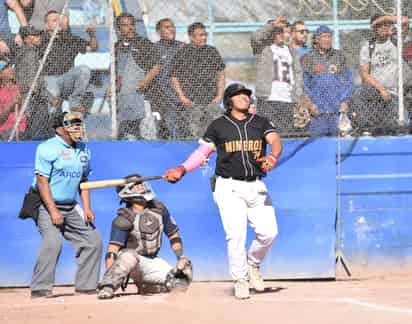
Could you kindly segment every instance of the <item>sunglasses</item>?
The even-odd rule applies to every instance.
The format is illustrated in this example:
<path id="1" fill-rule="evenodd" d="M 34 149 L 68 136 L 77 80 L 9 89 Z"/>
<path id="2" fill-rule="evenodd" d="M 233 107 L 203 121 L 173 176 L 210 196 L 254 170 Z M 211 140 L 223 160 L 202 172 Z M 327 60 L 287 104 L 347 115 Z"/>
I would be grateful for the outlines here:
<path id="1" fill-rule="evenodd" d="M 309 33 L 309 30 L 307 29 L 304 29 L 300 30 L 296 30 L 296 32 L 302 35 L 305 34 Z"/>
<path id="2" fill-rule="evenodd" d="M 14 65 L 12 64 L 7 60 L 0 60 L 0 72 L 6 69 L 6 68 L 10 67 L 14 68 Z"/>
<path id="3" fill-rule="evenodd" d="M 383 28 L 381 27 L 388 28 L 394 26 L 394 24 L 390 22 L 383 22 L 385 23 L 378 24 L 377 23 L 376 28 Z"/>

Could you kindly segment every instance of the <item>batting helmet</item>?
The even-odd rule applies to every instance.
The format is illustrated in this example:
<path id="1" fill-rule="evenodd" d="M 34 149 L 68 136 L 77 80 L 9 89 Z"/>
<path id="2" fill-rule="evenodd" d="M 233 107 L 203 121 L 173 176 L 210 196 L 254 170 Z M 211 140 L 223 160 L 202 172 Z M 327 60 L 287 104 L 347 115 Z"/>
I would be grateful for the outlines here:
<path id="1" fill-rule="evenodd" d="M 225 89 L 223 100 L 224 107 L 226 110 L 230 110 L 232 105 L 232 101 L 231 98 L 236 95 L 242 93 L 243 93 L 250 97 L 252 95 L 252 91 L 243 85 L 239 83 L 235 83 L 230 85 Z"/>
<path id="2" fill-rule="evenodd" d="M 147 202 L 152 200 L 155 198 L 155 194 L 151 186 L 148 182 L 136 183 L 132 182 L 124 185 L 117 186 L 116 189 L 121 202 L 127 203 L 140 202 Z M 139 178 L 142 176 L 138 174 L 134 174 L 127 177 L 126 178 L 134 177 Z M 136 186 L 141 186 L 138 188 L 133 188 Z"/>

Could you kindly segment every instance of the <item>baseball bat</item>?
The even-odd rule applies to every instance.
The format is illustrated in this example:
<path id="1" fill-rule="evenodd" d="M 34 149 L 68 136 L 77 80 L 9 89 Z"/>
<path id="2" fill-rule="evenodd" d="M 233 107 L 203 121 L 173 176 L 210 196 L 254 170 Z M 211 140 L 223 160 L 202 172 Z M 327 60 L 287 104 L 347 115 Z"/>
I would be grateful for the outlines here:
<path id="1" fill-rule="evenodd" d="M 148 176 L 146 177 L 130 177 L 118 179 L 114 179 L 95 181 L 82 182 L 80 185 L 80 189 L 83 190 L 88 190 L 97 189 L 115 186 L 124 185 L 128 183 L 141 183 L 147 181 L 158 180 L 163 179 L 163 176 Z"/>

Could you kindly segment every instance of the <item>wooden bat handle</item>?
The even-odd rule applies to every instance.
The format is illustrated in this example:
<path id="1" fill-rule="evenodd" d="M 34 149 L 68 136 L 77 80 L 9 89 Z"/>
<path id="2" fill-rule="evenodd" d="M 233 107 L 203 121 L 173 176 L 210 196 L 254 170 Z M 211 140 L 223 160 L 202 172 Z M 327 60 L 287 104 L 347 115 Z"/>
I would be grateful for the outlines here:
<path id="1" fill-rule="evenodd" d="M 127 183 L 125 179 L 115 179 L 111 180 L 104 180 L 98 181 L 84 182 L 80 184 L 80 189 L 84 190 L 88 190 L 102 188 L 110 187 L 114 186 L 123 185 Z"/>
<path id="2" fill-rule="evenodd" d="M 147 176 L 149 177 L 145 177 L 137 178 L 139 177 L 134 177 L 119 179 L 104 180 L 96 181 L 82 182 L 80 185 L 80 189 L 83 190 L 89 190 L 110 187 L 122 185 L 133 182 L 136 183 L 147 181 L 164 179 L 163 178 L 162 176 Z"/>

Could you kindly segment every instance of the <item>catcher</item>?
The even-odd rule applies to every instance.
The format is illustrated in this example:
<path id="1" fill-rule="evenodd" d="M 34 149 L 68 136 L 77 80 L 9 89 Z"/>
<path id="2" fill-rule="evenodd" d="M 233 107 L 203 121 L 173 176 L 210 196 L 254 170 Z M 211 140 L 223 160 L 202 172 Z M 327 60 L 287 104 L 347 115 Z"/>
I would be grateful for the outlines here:
<path id="1" fill-rule="evenodd" d="M 119 209 L 116 218 L 112 221 L 111 237 L 105 258 L 106 266 L 106 271 L 99 287 L 98 299 L 112 299 L 117 289 L 127 282 L 130 276 L 136 285 L 140 294 L 148 292 L 144 289 L 156 289 L 156 292 L 169 292 L 175 289 L 186 290 L 192 280 L 192 266 L 190 260 L 183 255 L 183 246 L 176 223 L 163 203 L 155 199 L 155 194 L 147 182 L 141 183 L 130 183 L 116 188 L 121 203 L 125 203 L 125 207 Z M 162 244 L 162 237 L 163 231 L 169 239 L 171 247 L 177 258 L 177 263 L 174 268 L 164 260 L 157 256 Z M 128 177 L 141 177 L 137 173 Z"/>

